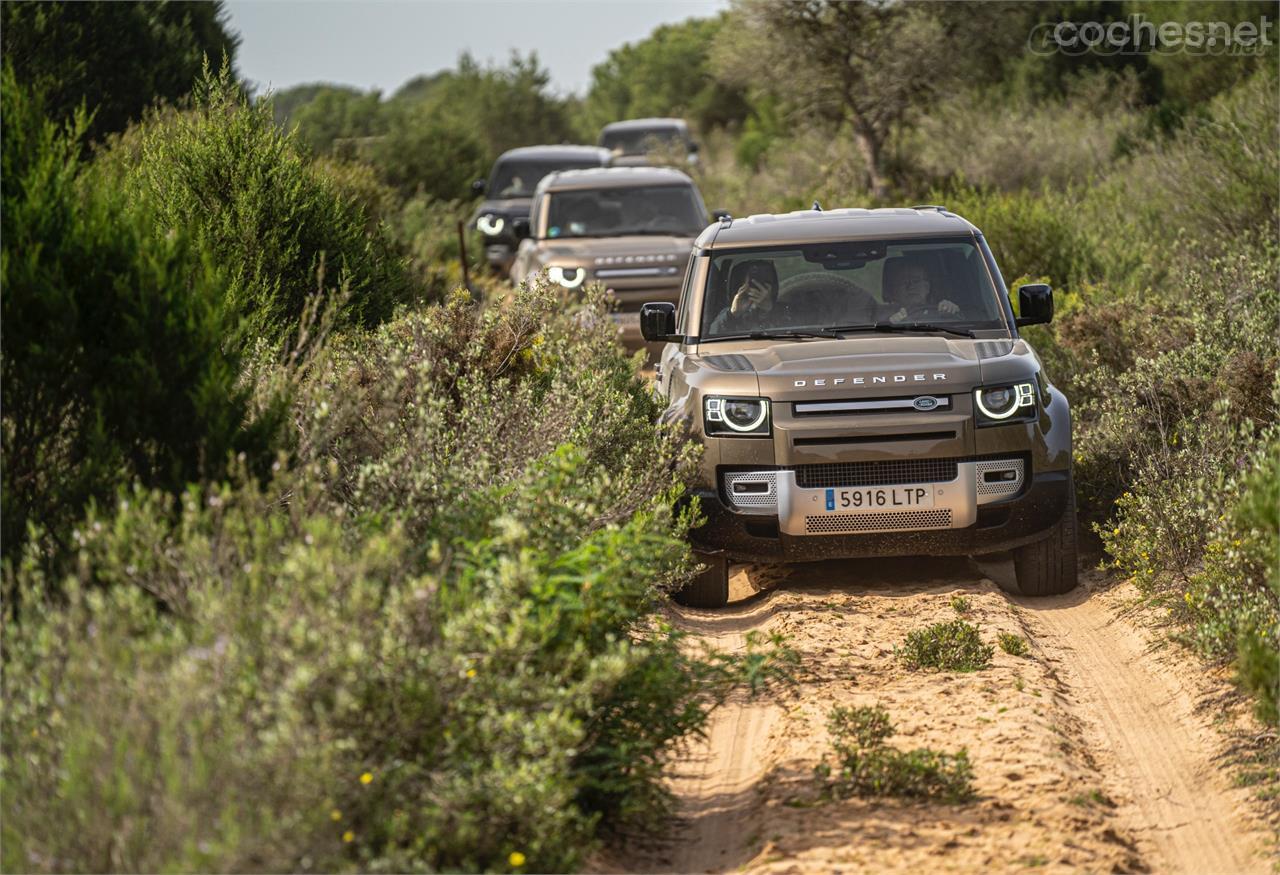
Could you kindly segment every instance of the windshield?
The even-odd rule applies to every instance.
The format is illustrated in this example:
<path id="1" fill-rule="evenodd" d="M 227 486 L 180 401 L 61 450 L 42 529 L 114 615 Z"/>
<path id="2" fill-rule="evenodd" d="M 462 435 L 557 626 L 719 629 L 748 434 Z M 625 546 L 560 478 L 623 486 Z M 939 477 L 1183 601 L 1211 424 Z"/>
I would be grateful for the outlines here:
<path id="1" fill-rule="evenodd" d="M 629 155 L 643 154 L 661 147 L 679 146 L 684 145 L 684 138 L 681 131 L 674 127 L 620 130 L 606 132 L 602 134 L 600 146 Z"/>
<path id="2" fill-rule="evenodd" d="M 869 328 L 878 324 L 886 331 L 928 325 L 960 333 L 989 329 L 1008 331 L 1003 312 L 981 252 L 970 238 L 899 241 L 866 241 L 813 244 L 744 251 L 728 251 L 713 257 L 704 298 L 701 335 L 705 339 L 762 331 L 780 331 Z"/>
<path id="3" fill-rule="evenodd" d="M 489 196 L 500 198 L 527 198 L 533 196 L 535 188 L 542 178 L 555 171 L 598 167 L 602 165 L 599 160 L 570 159 L 536 161 L 519 159 L 500 161 L 494 168 L 487 189 Z"/>
<path id="4" fill-rule="evenodd" d="M 688 185 L 664 185 L 564 191 L 550 193 L 545 238 L 585 237 L 608 237 L 643 234 L 685 236 L 696 236 L 708 223 L 704 210 L 693 188 Z"/>

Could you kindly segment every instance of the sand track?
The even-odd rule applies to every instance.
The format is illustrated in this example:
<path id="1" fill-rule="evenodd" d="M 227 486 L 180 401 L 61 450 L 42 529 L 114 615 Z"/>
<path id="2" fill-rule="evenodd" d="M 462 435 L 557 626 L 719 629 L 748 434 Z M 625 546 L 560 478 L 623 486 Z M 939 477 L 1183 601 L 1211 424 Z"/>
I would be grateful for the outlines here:
<path id="1" fill-rule="evenodd" d="M 723 611 L 673 610 L 673 620 L 718 648 L 740 649 L 749 631 L 785 633 L 804 665 L 796 688 L 757 698 L 737 697 L 716 713 L 705 736 L 675 765 L 671 786 L 679 801 L 680 818 L 655 849 L 618 849 L 612 860 L 633 871 L 973 871 L 1124 871 L 1223 872 L 1268 871 L 1261 834 L 1214 760 L 1215 733 L 1194 709 L 1196 691 L 1166 658 L 1151 654 L 1144 632 L 1117 615 L 1115 594 L 1081 590 L 1047 601 L 1010 598 L 993 583 L 1012 569 L 962 560 L 905 559 L 831 563 L 737 573 L 731 583 L 735 602 Z M 876 800 L 823 801 L 812 771 L 829 749 L 825 721 L 832 704 L 878 704 L 887 708 L 899 731 L 890 742 L 900 747 L 967 748 L 974 763 L 977 800 L 961 806 Z M 968 674 L 908 672 L 892 651 L 910 629 L 955 617 L 954 595 L 969 599 L 967 615 L 991 642 L 999 631 L 1024 635 L 1032 651 L 1020 659 L 997 650 L 991 669 Z"/>

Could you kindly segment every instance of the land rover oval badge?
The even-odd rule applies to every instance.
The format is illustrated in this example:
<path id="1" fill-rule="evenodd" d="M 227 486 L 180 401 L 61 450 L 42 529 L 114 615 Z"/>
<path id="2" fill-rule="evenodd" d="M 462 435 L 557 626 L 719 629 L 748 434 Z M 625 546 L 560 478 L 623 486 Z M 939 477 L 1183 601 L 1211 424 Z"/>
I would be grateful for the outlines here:
<path id="1" fill-rule="evenodd" d="M 917 410 L 926 411 L 931 410 L 938 406 L 938 399 L 931 396 L 922 396 L 914 399 L 912 403 Z"/>

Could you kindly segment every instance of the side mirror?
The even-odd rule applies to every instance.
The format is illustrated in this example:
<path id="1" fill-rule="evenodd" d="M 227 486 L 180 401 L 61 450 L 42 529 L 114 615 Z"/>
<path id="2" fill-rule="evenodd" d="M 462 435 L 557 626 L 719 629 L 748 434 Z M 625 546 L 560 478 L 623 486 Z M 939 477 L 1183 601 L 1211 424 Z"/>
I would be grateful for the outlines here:
<path id="1" fill-rule="evenodd" d="M 645 303 L 640 310 L 640 328 L 644 340 L 652 342 L 660 342 L 676 339 L 675 305 L 669 302 Z"/>
<path id="2" fill-rule="evenodd" d="M 700 148 L 699 144 L 696 142 L 690 142 L 688 145 L 688 152 L 691 154 L 696 154 L 699 152 Z"/>
<path id="3" fill-rule="evenodd" d="M 531 236 L 530 219 L 523 217 L 512 219 L 512 231 L 514 235 L 518 240 L 522 240 Z"/>
<path id="4" fill-rule="evenodd" d="M 483 194 L 487 187 L 485 179 L 477 179 L 471 183 L 471 189 L 474 194 L 479 195 Z"/>
<path id="5" fill-rule="evenodd" d="M 727 218 L 732 218 L 730 211 L 723 209 L 717 209 L 712 211 L 712 216 L 715 221 L 721 221 Z"/>
<path id="6" fill-rule="evenodd" d="M 1021 285 L 1018 290 L 1019 302 L 1019 315 L 1016 321 L 1017 326 L 1040 324 L 1047 324 L 1052 320 L 1054 312 L 1053 294 L 1050 286 L 1042 283 Z"/>

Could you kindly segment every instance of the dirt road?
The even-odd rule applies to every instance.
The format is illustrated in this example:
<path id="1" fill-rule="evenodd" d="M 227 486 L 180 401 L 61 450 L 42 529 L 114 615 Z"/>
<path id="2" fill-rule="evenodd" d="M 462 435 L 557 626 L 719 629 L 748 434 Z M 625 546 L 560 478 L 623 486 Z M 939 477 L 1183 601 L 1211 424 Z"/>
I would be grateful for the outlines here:
<path id="1" fill-rule="evenodd" d="M 679 762 L 672 784 L 682 814 L 669 839 L 656 849 L 626 852 L 624 865 L 632 870 L 698 872 L 743 869 L 754 872 L 1043 870 L 1060 871 L 1267 872 L 1272 862 L 1265 831 L 1247 815 L 1246 791 L 1229 788 L 1226 773 L 1212 762 L 1222 740 L 1193 705 L 1204 694 L 1195 670 L 1167 654 L 1154 654 L 1143 631 L 1118 615 L 1124 592 L 1095 593 L 1084 587 L 1066 596 L 1042 600 L 1010 598 L 993 581 L 1013 572 L 1007 564 L 977 565 L 967 560 L 902 559 L 836 563 L 737 572 L 731 583 L 735 603 L 722 612 L 678 611 L 676 622 L 725 649 L 739 649 L 748 631 L 783 632 L 800 653 L 804 667 L 796 688 L 770 697 L 735 700 L 716 714 L 705 740 Z M 890 743 L 902 748 L 967 749 L 974 766 L 977 800 L 964 805 L 822 799 L 813 769 L 829 751 L 826 714 L 836 704 L 883 705 L 899 730 Z M 992 668 L 974 673 L 919 673 L 904 669 L 892 652 L 911 629 L 958 616 L 953 597 L 968 599 L 964 614 L 992 643 L 1000 631 L 1026 637 L 1031 651 L 1021 658 L 996 650 Z"/>

